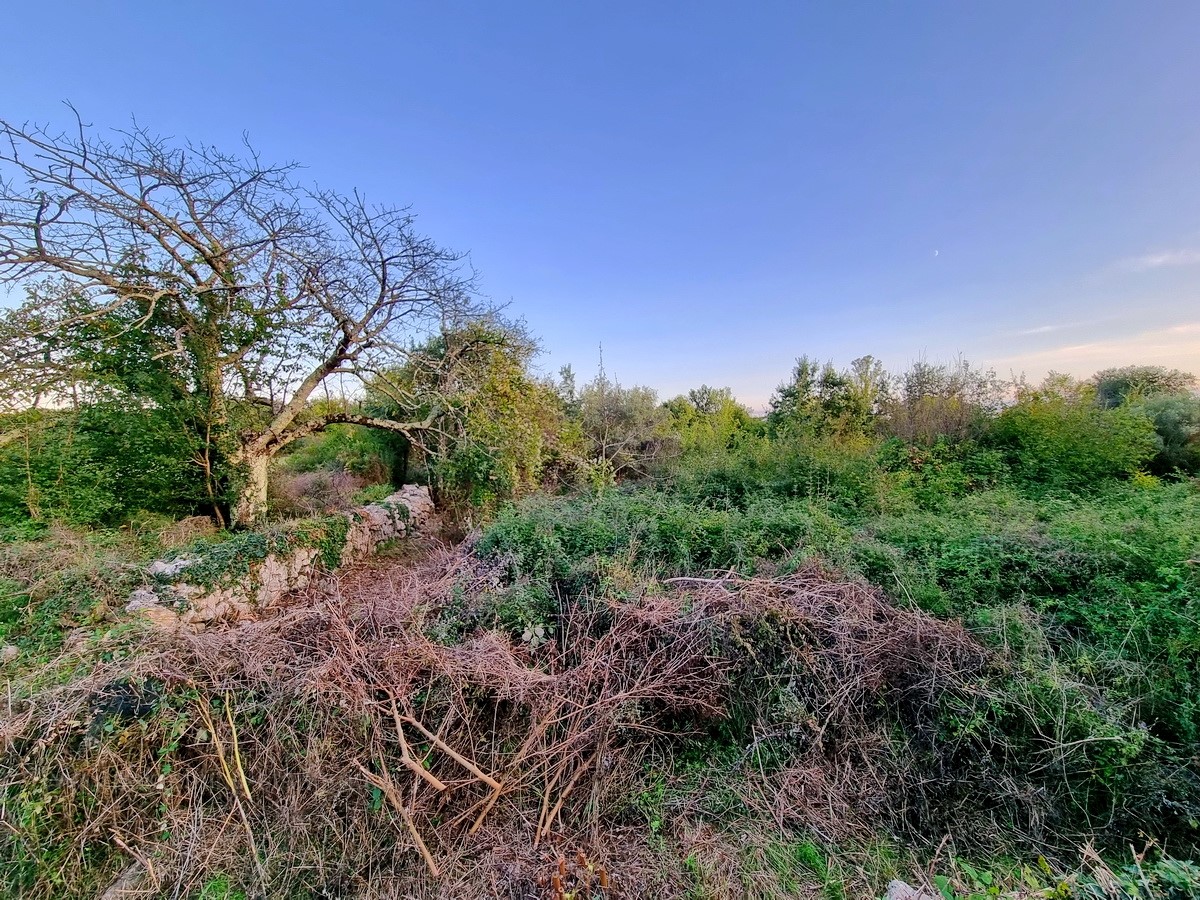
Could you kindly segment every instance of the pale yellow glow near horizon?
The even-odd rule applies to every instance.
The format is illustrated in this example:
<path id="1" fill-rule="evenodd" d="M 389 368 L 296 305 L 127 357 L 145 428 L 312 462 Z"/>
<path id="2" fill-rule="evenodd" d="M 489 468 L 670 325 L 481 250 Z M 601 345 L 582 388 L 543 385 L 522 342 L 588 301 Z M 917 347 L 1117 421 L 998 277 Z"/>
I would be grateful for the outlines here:
<path id="1" fill-rule="evenodd" d="M 1185 371 L 1200 375 L 1200 320 L 1142 332 L 1125 337 L 1066 345 L 995 359 L 990 362 L 998 371 L 1022 373 L 1035 380 L 1051 370 L 1083 378 L 1103 369 L 1128 365 L 1156 365 Z"/>

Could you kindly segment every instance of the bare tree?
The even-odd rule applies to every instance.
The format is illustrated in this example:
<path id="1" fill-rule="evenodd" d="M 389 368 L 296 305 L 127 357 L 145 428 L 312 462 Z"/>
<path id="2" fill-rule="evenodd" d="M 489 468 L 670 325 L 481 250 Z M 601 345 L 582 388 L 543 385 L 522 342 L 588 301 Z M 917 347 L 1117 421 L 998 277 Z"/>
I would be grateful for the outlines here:
<path id="1" fill-rule="evenodd" d="M 371 205 L 360 195 L 302 188 L 295 179 L 296 164 L 267 165 L 247 145 L 239 156 L 158 137 L 139 126 L 100 137 L 77 118 L 70 133 L 0 120 L 0 283 L 32 285 L 51 277 L 72 299 L 56 306 L 34 302 L 21 360 L 26 365 L 37 358 L 38 337 L 62 343 L 63 336 L 89 327 L 92 340 L 141 341 L 146 367 L 169 364 L 184 372 L 182 388 L 199 408 L 212 455 L 225 459 L 240 475 L 233 520 L 253 523 L 264 513 L 269 459 L 294 440 L 336 423 L 356 424 L 415 436 L 436 424 L 438 406 L 427 397 L 413 397 L 401 407 L 423 412 L 411 421 L 344 411 L 315 414 L 308 401 L 320 386 L 341 379 L 371 380 L 403 363 L 429 335 L 482 313 L 474 294 L 474 276 L 461 257 L 418 234 L 408 209 Z"/>

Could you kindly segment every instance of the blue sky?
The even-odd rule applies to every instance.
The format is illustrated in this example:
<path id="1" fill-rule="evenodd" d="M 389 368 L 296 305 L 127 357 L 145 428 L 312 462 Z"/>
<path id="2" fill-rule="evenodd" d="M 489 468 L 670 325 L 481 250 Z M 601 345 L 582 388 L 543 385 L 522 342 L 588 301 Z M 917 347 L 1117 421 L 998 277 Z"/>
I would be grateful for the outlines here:
<path id="1" fill-rule="evenodd" d="M 1200 370 L 1200 5 L 1194 2 L 598 3 L 99 3 L 9 4 L 0 65 L 0 116 L 65 122 L 64 98 L 97 126 L 126 125 L 131 116 L 163 133 L 234 147 L 245 130 L 265 158 L 300 160 L 311 181 L 414 207 L 422 230 L 448 246 L 470 251 L 485 293 L 526 319 L 545 344 L 544 370 L 570 362 L 585 379 L 595 372 L 601 344 L 610 374 L 672 394 L 703 383 L 731 386 L 742 400 L 760 407 L 801 352 L 846 363 L 869 352 L 896 370 L 915 359 L 956 356 L 1037 377 L 1050 368 L 1085 375 L 1103 366 L 1141 361 Z"/>

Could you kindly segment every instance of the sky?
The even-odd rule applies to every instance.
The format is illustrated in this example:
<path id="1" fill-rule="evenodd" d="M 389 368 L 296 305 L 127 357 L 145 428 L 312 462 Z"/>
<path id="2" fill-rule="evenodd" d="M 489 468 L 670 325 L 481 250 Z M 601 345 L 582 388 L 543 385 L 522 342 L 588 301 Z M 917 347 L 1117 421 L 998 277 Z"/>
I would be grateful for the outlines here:
<path id="1" fill-rule="evenodd" d="M 1200 371 L 1200 3 L 1188 2 L 676 2 L 257 2 L 92 2 L 7 5 L 0 42 L 0 117 L 67 125 L 66 99 L 100 130 L 137 122 L 163 134 L 236 149 L 244 132 L 265 160 L 302 162 L 304 180 L 414 209 L 420 229 L 443 245 L 469 252 L 484 294 L 526 321 L 545 347 L 538 364 L 548 374 L 569 363 L 585 381 L 600 365 L 624 384 L 649 384 L 667 397 L 704 383 L 731 387 L 743 402 L 761 409 L 801 353 L 844 364 L 870 353 L 896 371 L 916 360 L 956 358 L 1035 379 L 1052 369 L 1085 377 L 1102 367 L 1139 362 Z"/>

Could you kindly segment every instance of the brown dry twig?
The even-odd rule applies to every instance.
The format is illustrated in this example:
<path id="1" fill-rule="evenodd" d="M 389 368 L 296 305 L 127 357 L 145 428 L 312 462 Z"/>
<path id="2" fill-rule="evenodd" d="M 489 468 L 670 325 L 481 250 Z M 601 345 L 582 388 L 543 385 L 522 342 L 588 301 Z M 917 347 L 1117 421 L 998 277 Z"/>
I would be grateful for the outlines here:
<path id="1" fill-rule="evenodd" d="M 623 896 L 681 896 L 682 871 L 672 874 L 645 842 L 645 827 L 629 800 L 645 790 L 646 769 L 670 775 L 677 754 L 722 729 L 738 760 L 694 781 L 694 789 L 673 799 L 668 837 L 696 832 L 708 796 L 731 789 L 769 829 L 811 829 L 835 838 L 886 822 L 900 833 L 940 834 L 929 767 L 957 765 L 935 738 L 939 703 L 971 699 L 964 686 L 988 657 L 960 626 L 892 606 L 881 594 L 813 569 L 780 578 L 736 578 L 681 582 L 630 600 L 585 596 L 563 603 L 555 633 L 566 637 L 533 650 L 500 631 L 477 629 L 446 645 L 432 640 L 422 626 L 444 615 L 484 621 L 455 597 L 483 604 L 504 587 L 496 566 L 462 551 L 433 547 L 416 565 L 350 573 L 319 587 L 270 619 L 196 633 L 148 634 L 127 660 L 96 664 L 74 680 L 41 688 L 36 703 L 14 698 L 0 717 L 0 797 L 52 783 L 67 813 L 44 818 L 68 846 L 86 847 L 88 834 L 167 835 L 153 849 L 162 890 L 181 893 L 218 872 L 274 895 L 324 892 L 340 896 L 492 897 L 492 876 L 516 897 L 536 896 L 546 850 L 574 845 L 619 877 Z M 195 697 L 141 720 L 120 722 L 113 738 L 87 743 L 90 702 L 113 681 L 162 684 L 165 696 Z M 959 769 L 957 814 L 997 808 L 1019 820 L 1022 786 L 998 786 L 983 772 Z M 163 733 L 190 704 L 212 741 L 185 727 L 163 775 Z M 412 840 L 398 842 L 363 796 L 363 780 L 380 791 Z M 83 853 L 63 858 L 61 878 L 80 884 L 91 861 Z M 212 715 L 207 697 L 225 698 L 225 722 Z M 27 896 L 54 897 L 50 881 Z M 413 773 L 411 785 L 397 784 L 400 766 Z M 17 841 L 35 838 L 18 826 Z"/>

